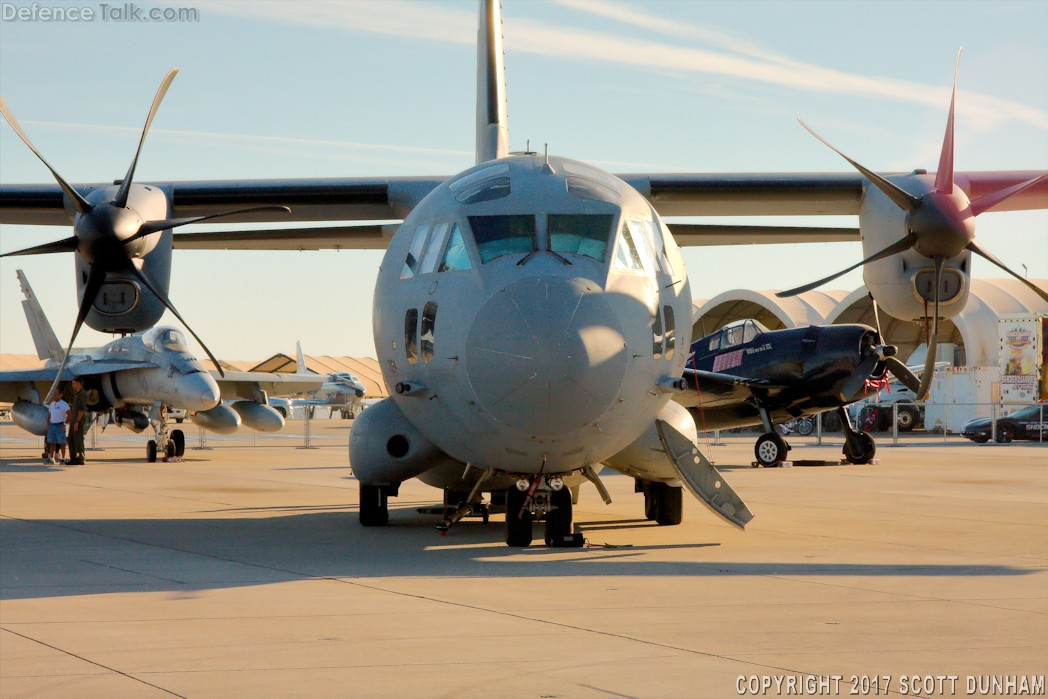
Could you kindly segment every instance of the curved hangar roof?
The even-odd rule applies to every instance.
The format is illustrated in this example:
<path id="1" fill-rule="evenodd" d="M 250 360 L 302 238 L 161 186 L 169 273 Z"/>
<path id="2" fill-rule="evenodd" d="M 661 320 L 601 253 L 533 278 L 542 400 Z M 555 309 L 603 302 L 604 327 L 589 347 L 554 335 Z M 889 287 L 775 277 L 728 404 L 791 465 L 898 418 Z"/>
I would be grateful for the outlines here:
<path id="1" fill-rule="evenodd" d="M 795 297 L 783 299 L 777 298 L 774 290 L 732 290 L 718 295 L 711 299 L 694 302 L 693 338 L 698 338 L 736 320 L 753 317 L 770 329 L 790 328 L 810 324 L 830 324 L 859 323 L 875 326 L 872 306 L 865 286 L 850 293 L 838 290 L 808 292 Z M 941 341 L 955 344 L 962 350 L 958 357 L 959 363 L 976 366 L 996 365 L 998 349 L 998 321 L 1002 315 L 1048 313 L 1048 305 L 1018 280 L 1009 279 L 972 279 L 969 300 L 964 310 L 955 318 L 940 323 Z M 887 342 L 898 346 L 902 357 L 908 357 L 923 342 L 924 326 L 891 317 L 881 311 L 881 325 Z M 1048 286 L 1048 280 L 1033 280 L 1043 286 Z"/>

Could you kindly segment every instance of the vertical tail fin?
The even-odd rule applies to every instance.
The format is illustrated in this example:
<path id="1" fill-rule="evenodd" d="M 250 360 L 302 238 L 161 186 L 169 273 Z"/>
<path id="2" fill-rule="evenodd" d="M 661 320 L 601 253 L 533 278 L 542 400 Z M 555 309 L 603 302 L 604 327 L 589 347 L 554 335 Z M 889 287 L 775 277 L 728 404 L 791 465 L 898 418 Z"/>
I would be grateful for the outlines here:
<path id="1" fill-rule="evenodd" d="M 33 341 L 40 359 L 50 359 L 60 363 L 64 356 L 64 351 L 45 315 L 43 310 L 22 270 L 17 270 L 16 273 L 25 299 L 22 303 Z"/>
<path id="2" fill-rule="evenodd" d="M 477 64 L 476 164 L 504 157 L 508 154 L 508 128 L 506 110 L 506 88 L 500 0 L 480 0 Z"/>
<path id="3" fill-rule="evenodd" d="M 306 366 L 303 352 L 300 341 L 296 341 L 297 359 L 297 365 L 296 372 L 300 374 L 305 374 L 310 373 Z"/>

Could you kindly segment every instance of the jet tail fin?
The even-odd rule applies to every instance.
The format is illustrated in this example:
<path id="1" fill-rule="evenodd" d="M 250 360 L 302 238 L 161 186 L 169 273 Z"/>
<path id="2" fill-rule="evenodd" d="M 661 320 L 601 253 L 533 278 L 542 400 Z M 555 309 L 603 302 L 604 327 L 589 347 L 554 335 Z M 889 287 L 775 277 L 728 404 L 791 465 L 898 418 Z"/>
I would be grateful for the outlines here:
<path id="1" fill-rule="evenodd" d="M 64 356 L 64 351 L 38 300 L 22 270 L 16 270 L 22 292 L 25 297 L 22 303 L 33 341 L 40 359 L 50 359 L 60 363 Z"/>
<path id="2" fill-rule="evenodd" d="M 296 341 L 297 361 L 296 372 L 300 374 L 305 374 L 310 373 L 306 366 L 306 365 L 302 348 L 300 341 Z"/>
<path id="3" fill-rule="evenodd" d="M 508 153 L 508 129 L 506 109 L 506 88 L 500 0 L 481 0 L 480 5 L 477 56 L 476 164 L 505 157 Z"/>

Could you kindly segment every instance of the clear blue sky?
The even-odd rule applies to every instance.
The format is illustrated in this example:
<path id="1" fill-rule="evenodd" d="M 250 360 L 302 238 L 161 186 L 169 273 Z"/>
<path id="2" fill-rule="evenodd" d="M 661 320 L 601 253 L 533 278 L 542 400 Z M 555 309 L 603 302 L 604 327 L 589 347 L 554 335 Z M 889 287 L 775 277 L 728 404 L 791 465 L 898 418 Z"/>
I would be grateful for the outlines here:
<path id="1" fill-rule="evenodd" d="M 946 117 L 955 53 L 962 44 L 956 160 L 958 170 L 1048 169 L 1048 2 L 544 2 L 504 0 L 511 147 L 549 143 L 552 152 L 593 162 L 614 172 L 844 172 L 848 165 L 796 125 L 800 115 L 838 147 L 876 171 L 935 169 Z M 161 108 L 139 164 L 137 181 L 159 180 L 452 174 L 473 163 L 476 3 L 469 2 L 174 2 L 159 6 L 196 8 L 198 22 L 0 22 L 0 91 L 40 150 L 73 183 L 118 179 L 127 170 L 152 94 L 170 66 L 182 68 Z M 171 297 L 219 357 L 258 360 L 302 340 L 307 353 L 372 356 L 371 301 L 380 252 L 175 252 Z M 693 249 L 686 252 L 694 297 L 699 300 L 733 288 L 786 288 L 850 265 L 862 255 L 858 244 Z M 77 312 L 71 254 L 0 261 L 0 353 L 32 353 L 14 271 L 24 268 L 63 342 Z M 986 214 L 978 219 L 977 238 L 1008 264 L 1048 279 L 1048 213 Z M 50 183 L 50 175 L 5 124 L 0 126 L 0 183 Z M 0 248 L 5 251 L 69 236 L 69 228 L 1 227 Z M 977 258 L 975 276 L 999 278 L 1002 274 Z M 86 329 L 77 344 L 87 346 L 109 339 Z M 833 286 L 852 290 L 862 283 L 857 271 Z M 76 1 L 62 6 L 99 9 L 99 3 Z M 853 219 L 826 219 L 820 225 L 853 225 Z"/>

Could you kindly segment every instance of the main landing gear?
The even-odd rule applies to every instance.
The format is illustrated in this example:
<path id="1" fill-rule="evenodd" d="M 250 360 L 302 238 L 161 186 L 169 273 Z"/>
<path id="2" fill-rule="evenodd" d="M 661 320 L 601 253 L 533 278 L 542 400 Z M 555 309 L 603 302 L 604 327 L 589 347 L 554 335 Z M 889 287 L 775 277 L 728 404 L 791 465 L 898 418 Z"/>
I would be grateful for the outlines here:
<path id="1" fill-rule="evenodd" d="M 786 460 L 787 453 L 791 448 L 781 435 L 775 431 L 767 411 L 764 407 L 759 407 L 759 412 L 765 432 L 756 442 L 754 451 L 756 459 L 759 465 L 765 467 L 777 466 Z"/>
<path id="2" fill-rule="evenodd" d="M 662 526 L 673 526 L 681 524 L 683 512 L 683 488 L 671 486 L 665 483 L 637 479 L 635 490 L 644 493 L 644 511 L 646 519 L 653 521 Z"/>
<path id="3" fill-rule="evenodd" d="M 876 451 L 876 446 L 874 440 L 868 433 L 855 430 L 851 424 L 848 413 L 844 407 L 838 407 L 837 413 L 845 434 L 845 443 L 843 449 L 844 456 L 851 464 L 869 464 L 874 458 Z"/>

